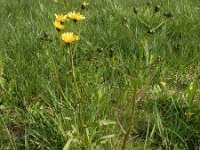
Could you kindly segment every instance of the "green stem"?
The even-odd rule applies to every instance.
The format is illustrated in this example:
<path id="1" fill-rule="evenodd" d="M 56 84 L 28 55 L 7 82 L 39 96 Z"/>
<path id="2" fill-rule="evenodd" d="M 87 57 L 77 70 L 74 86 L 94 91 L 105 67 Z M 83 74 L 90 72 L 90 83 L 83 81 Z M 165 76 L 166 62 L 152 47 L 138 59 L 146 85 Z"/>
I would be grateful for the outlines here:
<path id="1" fill-rule="evenodd" d="M 127 132 L 123 141 L 122 150 L 125 150 L 127 142 L 128 142 L 132 129 L 133 131 L 134 125 L 135 113 L 136 105 L 136 101 L 137 95 L 136 97 L 137 91 L 137 83 L 135 83 L 134 87 L 134 91 L 133 95 L 134 93 L 132 101 L 132 105 L 131 109 L 132 107 L 131 118 L 128 131 Z"/>
<path id="2" fill-rule="evenodd" d="M 78 97 L 78 108 L 79 106 L 78 113 L 80 121 L 80 131 L 82 143 L 84 145 L 85 144 L 85 140 L 84 127 L 83 113 L 82 100 L 80 92 L 78 85 L 76 81 L 76 76 L 75 71 L 73 57 L 74 59 L 73 55 L 74 56 L 72 52 L 72 49 L 70 49 L 70 53 L 69 51 L 71 58 L 71 63 L 72 73 L 72 77 L 76 90 Z M 83 147 L 85 146 L 81 146 Z"/>
<path id="3" fill-rule="evenodd" d="M 155 31 L 156 30 L 166 22 L 162 21 L 160 24 L 150 30 Z"/>
<path id="4" fill-rule="evenodd" d="M 150 26 L 148 24 L 138 17 L 138 15 L 136 15 L 136 19 L 145 26 L 145 27 L 150 28 Z"/>

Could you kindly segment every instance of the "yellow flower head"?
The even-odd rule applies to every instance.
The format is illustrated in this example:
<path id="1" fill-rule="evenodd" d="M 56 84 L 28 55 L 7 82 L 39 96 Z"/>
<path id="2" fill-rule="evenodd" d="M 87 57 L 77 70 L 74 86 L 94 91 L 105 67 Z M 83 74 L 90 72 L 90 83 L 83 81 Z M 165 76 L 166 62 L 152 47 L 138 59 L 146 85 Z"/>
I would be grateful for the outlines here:
<path id="1" fill-rule="evenodd" d="M 90 4 L 86 1 L 84 1 L 81 6 L 82 9 L 84 9 Z"/>
<path id="2" fill-rule="evenodd" d="M 54 25 L 58 31 L 59 31 L 65 28 L 64 25 L 61 24 L 61 22 L 56 20 L 54 23 Z"/>
<path id="3" fill-rule="evenodd" d="M 70 45 L 71 44 L 75 41 L 79 40 L 80 39 L 79 36 L 73 34 L 75 33 L 72 32 L 66 32 L 68 33 L 63 33 L 62 36 L 62 40 L 66 43 Z"/>
<path id="4" fill-rule="evenodd" d="M 166 83 L 161 81 L 160 83 L 159 81 L 159 85 L 161 88 L 165 88 L 166 87 Z"/>
<path id="5" fill-rule="evenodd" d="M 192 112 L 187 112 L 185 113 L 186 117 L 190 118 L 195 114 Z"/>
<path id="6" fill-rule="evenodd" d="M 55 0 L 53 1 L 57 3 L 58 1 L 59 0 Z"/>
<path id="7" fill-rule="evenodd" d="M 86 19 L 85 18 L 84 16 L 79 13 L 76 13 L 75 11 L 73 12 L 68 13 L 68 15 L 67 16 L 75 22 L 82 20 Z"/>
<path id="8" fill-rule="evenodd" d="M 56 20 L 61 22 L 61 24 L 65 22 L 66 20 L 67 22 L 67 15 L 59 15 L 55 14 Z"/>

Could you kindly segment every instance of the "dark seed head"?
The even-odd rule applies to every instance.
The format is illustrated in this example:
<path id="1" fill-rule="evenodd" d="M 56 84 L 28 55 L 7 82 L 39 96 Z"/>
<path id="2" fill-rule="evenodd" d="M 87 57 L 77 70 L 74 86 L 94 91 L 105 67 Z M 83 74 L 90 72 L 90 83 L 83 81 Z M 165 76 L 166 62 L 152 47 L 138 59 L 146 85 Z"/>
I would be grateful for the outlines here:
<path id="1" fill-rule="evenodd" d="M 127 23 L 128 21 L 128 19 L 126 17 L 122 19 L 124 23 Z"/>
<path id="2" fill-rule="evenodd" d="M 135 7 L 134 10 L 133 10 L 136 15 L 137 15 L 139 10 L 137 10 L 139 9 Z"/>
<path id="3" fill-rule="evenodd" d="M 147 33 L 150 34 L 154 34 L 156 32 L 154 30 L 150 29 L 148 29 Z"/>
<path id="4" fill-rule="evenodd" d="M 160 10 L 160 5 L 156 5 L 154 9 L 154 12 L 159 12 Z"/>
<path id="5" fill-rule="evenodd" d="M 49 37 L 47 33 L 46 32 L 42 34 L 44 35 L 41 37 L 42 40 L 47 41 L 49 40 Z"/>
<path id="6" fill-rule="evenodd" d="M 157 59 L 158 61 L 162 61 L 164 59 L 160 56 L 158 56 Z"/>
<path id="7" fill-rule="evenodd" d="M 109 56 L 111 59 L 114 55 L 114 50 L 111 48 L 109 51 Z"/>
<path id="8" fill-rule="evenodd" d="M 97 50 L 97 52 L 101 53 L 103 50 L 103 48 L 98 47 Z"/>
<path id="9" fill-rule="evenodd" d="M 149 1 L 146 1 L 146 4 L 149 6 L 152 4 L 151 1 L 147 0 Z"/>
<path id="10" fill-rule="evenodd" d="M 83 3 L 81 6 L 81 9 L 85 9 L 86 7 Z"/>
<path id="11" fill-rule="evenodd" d="M 181 45 L 178 43 L 175 44 L 175 49 L 178 50 L 181 48 Z"/>
<path id="12" fill-rule="evenodd" d="M 173 17 L 173 14 L 171 12 L 167 12 L 163 14 L 165 17 L 169 18 Z"/>
<path id="13" fill-rule="evenodd" d="M 45 31 L 40 39 L 45 41 L 49 41 L 52 42 L 52 39 L 50 39 L 48 33 L 46 32 Z"/>
<path id="14" fill-rule="evenodd" d="M 89 3 L 88 4 L 85 0 L 81 5 L 81 9 L 86 9 Z"/>

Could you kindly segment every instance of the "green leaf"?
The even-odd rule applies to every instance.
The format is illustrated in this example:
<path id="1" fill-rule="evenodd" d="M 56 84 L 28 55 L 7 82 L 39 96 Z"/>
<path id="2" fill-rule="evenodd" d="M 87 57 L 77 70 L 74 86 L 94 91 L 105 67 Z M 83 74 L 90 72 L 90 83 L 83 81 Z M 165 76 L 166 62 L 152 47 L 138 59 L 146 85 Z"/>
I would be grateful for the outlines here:
<path id="1" fill-rule="evenodd" d="M 71 143 L 73 140 L 74 139 L 70 138 L 65 145 L 63 149 L 64 150 L 69 150 Z"/>
<path id="2" fill-rule="evenodd" d="M 100 143 L 103 144 L 108 143 L 106 142 L 110 141 L 111 137 L 112 138 L 116 136 L 113 134 L 105 136 L 104 136 L 100 138 Z"/>
<path id="3" fill-rule="evenodd" d="M 99 123 L 100 127 L 101 126 L 113 125 L 117 123 L 116 122 L 111 120 L 100 120 Z"/>

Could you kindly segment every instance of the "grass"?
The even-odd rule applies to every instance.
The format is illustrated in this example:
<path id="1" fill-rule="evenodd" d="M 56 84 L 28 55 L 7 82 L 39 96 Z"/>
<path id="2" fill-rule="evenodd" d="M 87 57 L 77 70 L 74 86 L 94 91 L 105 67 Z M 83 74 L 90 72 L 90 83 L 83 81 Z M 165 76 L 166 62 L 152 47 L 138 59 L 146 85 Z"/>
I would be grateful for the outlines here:
<path id="1" fill-rule="evenodd" d="M 50 150 L 65 149 L 123 149 L 163 149 L 198 150 L 200 146 L 200 96 L 199 91 L 200 53 L 199 12 L 200 6 L 197 0 L 173 0 L 169 1 L 161 0 L 144 1 L 128 0 L 124 1 L 114 0 L 89 1 L 90 5 L 85 9 L 81 9 L 82 0 L 61 0 L 57 3 L 51 1 L 37 0 L 0 0 L 0 26 L 0 107 L 0 149 L 41 149 Z M 75 10 L 84 15 L 86 19 L 75 24 L 70 21 L 66 23 L 64 31 L 57 32 L 52 24 L 55 19 L 54 13 L 65 14 Z M 80 41 L 74 42 L 71 46 L 67 46 L 59 37 L 65 31 L 71 31 L 80 36 Z"/>

